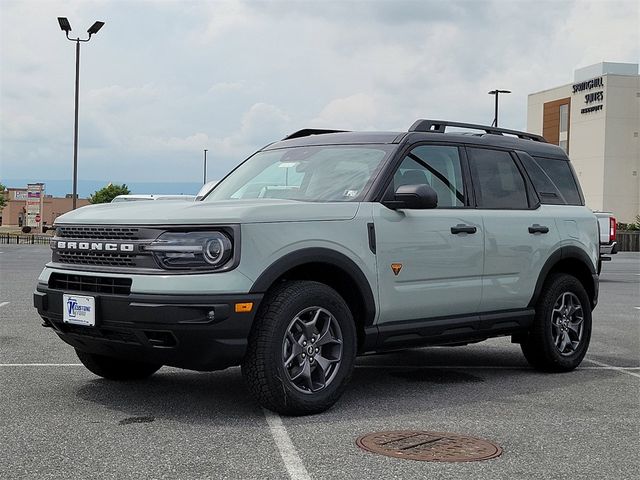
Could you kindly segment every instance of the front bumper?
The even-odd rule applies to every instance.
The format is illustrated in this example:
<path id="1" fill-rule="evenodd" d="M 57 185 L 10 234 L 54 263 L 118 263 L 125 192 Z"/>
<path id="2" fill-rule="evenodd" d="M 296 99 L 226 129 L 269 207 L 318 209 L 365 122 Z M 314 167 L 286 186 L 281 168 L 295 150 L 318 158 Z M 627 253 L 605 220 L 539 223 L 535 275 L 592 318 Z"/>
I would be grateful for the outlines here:
<path id="1" fill-rule="evenodd" d="M 34 305 L 44 321 L 44 326 L 51 327 L 62 340 L 81 351 L 120 358 L 204 371 L 218 370 L 240 363 L 246 351 L 247 340 L 256 311 L 263 294 L 193 295 L 137 294 L 117 295 L 77 292 L 95 297 L 96 313 L 96 327 L 86 327 L 63 323 L 63 291 L 51 289 L 47 286 L 40 284 L 34 293 Z M 254 302 L 251 312 L 235 313 L 235 303 Z"/>

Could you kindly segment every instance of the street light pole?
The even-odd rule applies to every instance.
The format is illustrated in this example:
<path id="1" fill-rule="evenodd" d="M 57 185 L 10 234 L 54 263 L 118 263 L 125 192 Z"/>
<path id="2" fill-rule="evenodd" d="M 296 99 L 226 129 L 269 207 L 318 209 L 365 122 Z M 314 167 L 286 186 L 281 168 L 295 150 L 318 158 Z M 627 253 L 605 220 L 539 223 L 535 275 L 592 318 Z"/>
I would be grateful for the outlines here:
<path id="1" fill-rule="evenodd" d="M 508 94 L 512 92 L 508 90 L 502 90 L 496 89 L 489 92 L 487 93 L 495 96 L 495 108 L 494 119 L 492 125 L 493 126 L 498 127 L 498 98 L 499 94 L 503 93 Z"/>
<path id="2" fill-rule="evenodd" d="M 80 42 L 88 42 L 92 35 L 96 34 L 103 26 L 104 22 L 97 21 L 86 31 L 89 35 L 87 39 L 80 39 L 79 37 L 75 39 L 69 38 L 69 33 L 72 29 L 68 20 L 66 17 L 58 17 L 58 22 L 60 27 L 66 34 L 68 40 L 76 42 L 76 60 L 75 83 L 75 107 L 74 130 L 73 180 L 72 193 L 72 209 L 77 209 L 77 165 L 78 143 L 78 125 L 79 103 L 79 73 L 80 51 Z"/>
<path id="3" fill-rule="evenodd" d="M 206 172 L 207 168 L 207 149 L 204 149 L 204 163 L 203 180 L 203 184 L 204 186 L 207 182 L 207 176 Z"/>
<path id="4" fill-rule="evenodd" d="M 74 211 L 77 207 L 77 164 L 78 142 L 78 123 L 79 101 L 79 72 L 80 50 L 80 42 L 78 38 L 76 41 L 76 65 L 75 88 L 75 109 L 74 132 L 74 143 L 73 166 L 72 208 Z"/>

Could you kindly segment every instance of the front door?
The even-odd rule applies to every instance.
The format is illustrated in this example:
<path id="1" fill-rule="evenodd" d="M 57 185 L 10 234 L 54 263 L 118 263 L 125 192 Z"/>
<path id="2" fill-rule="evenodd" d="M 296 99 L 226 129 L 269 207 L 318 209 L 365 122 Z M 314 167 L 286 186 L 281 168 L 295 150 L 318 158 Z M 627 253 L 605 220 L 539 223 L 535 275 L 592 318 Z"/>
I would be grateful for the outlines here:
<path id="1" fill-rule="evenodd" d="M 379 324 L 472 314 L 477 313 L 481 298 L 484 246 L 484 231 L 481 212 L 469 207 L 468 195 L 463 178 L 463 168 L 458 147 L 441 145 L 423 145 L 412 148 L 398 167 L 385 195 L 392 195 L 399 185 L 429 184 L 438 194 L 438 208 L 425 210 L 392 210 L 378 203 L 374 205 L 373 213 L 376 236 L 380 311 Z"/>

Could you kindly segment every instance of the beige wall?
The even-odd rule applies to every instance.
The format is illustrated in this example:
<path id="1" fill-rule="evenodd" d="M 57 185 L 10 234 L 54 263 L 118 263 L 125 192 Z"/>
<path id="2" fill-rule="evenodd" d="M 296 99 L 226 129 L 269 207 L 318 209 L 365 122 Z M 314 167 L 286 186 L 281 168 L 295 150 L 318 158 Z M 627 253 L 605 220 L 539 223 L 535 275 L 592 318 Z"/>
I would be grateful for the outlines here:
<path id="1" fill-rule="evenodd" d="M 616 214 L 620 221 L 627 223 L 632 222 L 636 215 L 640 214 L 640 99 L 640 76 L 628 76 L 608 75 L 606 81 L 605 105 L 606 125 L 606 134 L 604 158 L 604 210 L 611 211 Z"/>
<path id="2" fill-rule="evenodd" d="M 634 221 L 636 215 L 640 214 L 640 140 L 637 135 L 640 130 L 640 75 L 626 76 L 607 74 L 602 76 L 604 81 L 604 107 L 601 111 L 582 114 L 580 110 L 585 107 L 584 98 L 585 92 L 572 93 L 572 83 L 529 95 L 528 99 L 527 128 L 529 132 L 542 134 L 544 103 L 571 96 L 569 138 L 569 155 L 584 192 L 586 204 L 594 210 L 612 211 L 621 222 L 629 223 Z"/>
<path id="3" fill-rule="evenodd" d="M 26 191 L 26 189 L 19 189 L 9 188 L 6 193 L 7 203 L 0 215 L 2 218 L 1 226 L 17 227 L 19 224 L 19 218 L 21 214 L 25 214 L 26 200 L 16 200 L 14 192 L 18 190 Z M 43 200 L 43 208 L 42 221 L 47 225 L 51 226 L 57 217 L 67 212 L 72 210 L 72 198 L 45 197 Z M 88 199 L 77 198 L 77 207 L 88 205 L 89 203 Z"/>
<path id="4" fill-rule="evenodd" d="M 583 190 L 586 205 L 596 211 L 604 211 L 604 185 L 603 180 L 605 173 L 604 164 L 605 142 L 605 110 L 584 114 L 580 110 L 585 107 L 584 100 L 585 91 L 571 94 L 572 100 L 570 118 L 569 155 Z M 572 86 L 568 85 L 566 89 L 570 90 Z M 606 90 L 605 92 L 605 107 L 606 105 Z M 607 84 L 605 79 L 605 90 Z"/>

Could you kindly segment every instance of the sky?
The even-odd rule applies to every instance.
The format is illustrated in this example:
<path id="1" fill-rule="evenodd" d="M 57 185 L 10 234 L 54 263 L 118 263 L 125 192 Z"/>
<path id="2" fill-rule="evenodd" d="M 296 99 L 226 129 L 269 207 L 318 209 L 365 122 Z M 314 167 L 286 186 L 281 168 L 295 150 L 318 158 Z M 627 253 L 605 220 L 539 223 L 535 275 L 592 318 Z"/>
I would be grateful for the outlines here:
<path id="1" fill-rule="evenodd" d="M 201 182 L 203 149 L 208 149 L 208 180 L 216 179 L 259 148 L 301 128 L 316 128 L 405 131 L 419 117 L 488 124 L 493 120 L 493 98 L 486 93 L 494 87 L 513 91 L 500 99 L 500 126 L 525 130 L 527 94 L 572 82 L 574 69 L 602 61 L 637 63 L 640 57 L 640 2 L 634 1 L 367 1 L 157 1 L 105 0 L 60 1 L 0 0 L 0 183 L 11 183 L 11 179 L 71 180 L 73 150 L 75 44 L 66 40 L 55 17 L 67 16 L 73 29 L 70 36 L 82 35 L 95 20 L 106 22 L 101 31 L 81 47 L 79 138 L 79 179 L 105 182 Z"/>

